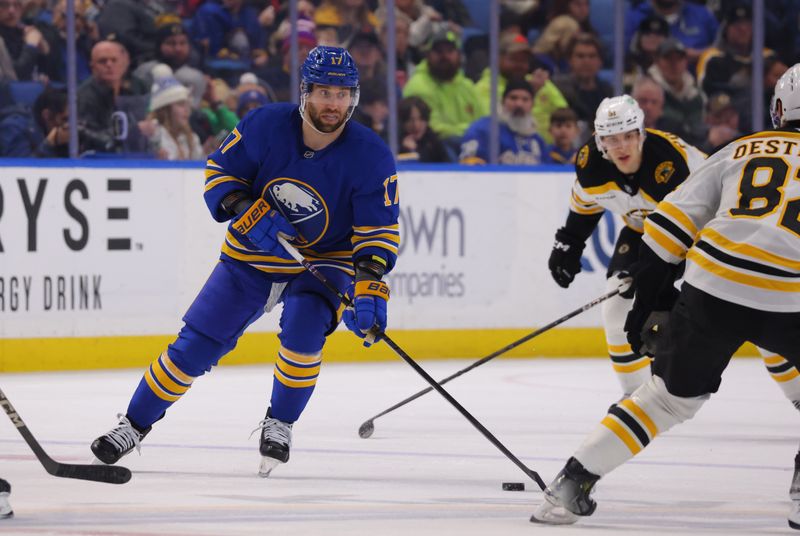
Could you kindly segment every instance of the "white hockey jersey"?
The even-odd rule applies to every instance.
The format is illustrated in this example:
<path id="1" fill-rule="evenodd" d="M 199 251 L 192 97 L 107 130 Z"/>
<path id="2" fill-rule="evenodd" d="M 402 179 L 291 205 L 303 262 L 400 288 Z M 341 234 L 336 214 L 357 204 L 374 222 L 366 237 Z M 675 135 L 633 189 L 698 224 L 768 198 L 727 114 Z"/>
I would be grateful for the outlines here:
<path id="1" fill-rule="evenodd" d="M 800 134 L 795 128 L 758 133 L 735 140 L 713 155 L 676 190 L 667 196 L 646 220 L 643 241 L 665 261 L 677 263 L 685 258 L 687 262 L 684 278 L 686 282 L 718 298 L 756 309 L 777 312 L 800 312 Z"/>

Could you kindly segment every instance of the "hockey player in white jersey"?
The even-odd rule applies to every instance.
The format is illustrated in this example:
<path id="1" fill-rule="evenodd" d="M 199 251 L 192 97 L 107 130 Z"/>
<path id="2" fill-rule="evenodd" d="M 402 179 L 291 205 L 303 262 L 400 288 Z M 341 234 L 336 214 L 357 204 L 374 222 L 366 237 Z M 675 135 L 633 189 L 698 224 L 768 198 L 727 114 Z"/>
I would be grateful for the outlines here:
<path id="1" fill-rule="evenodd" d="M 668 195 L 646 221 L 639 266 L 634 275 L 635 301 L 625 326 L 632 347 L 642 345 L 642 328 L 668 284 L 664 275 L 685 258 L 686 268 L 680 296 L 664 322 L 660 322 L 652 378 L 629 397 L 612 406 L 598 427 L 590 434 L 545 491 L 545 501 L 537 508 L 530 521 L 554 524 L 574 523 L 578 517 L 592 515 L 597 505 L 590 495 L 596 481 L 646 447 L 656 436 L 692 417 L 720 385 L 721 375 L 735 350 L 747 340 L 782 356 L 794 367 L 800 365 L 800 170 L 800 63 L 785 73 L 777 83 L 771 108 L 776 131 L 761 132 L 737 139 L 712 156 L 677 190 Z M 788 525 L 800 530 L 800 456 L 796 457 Z"/>

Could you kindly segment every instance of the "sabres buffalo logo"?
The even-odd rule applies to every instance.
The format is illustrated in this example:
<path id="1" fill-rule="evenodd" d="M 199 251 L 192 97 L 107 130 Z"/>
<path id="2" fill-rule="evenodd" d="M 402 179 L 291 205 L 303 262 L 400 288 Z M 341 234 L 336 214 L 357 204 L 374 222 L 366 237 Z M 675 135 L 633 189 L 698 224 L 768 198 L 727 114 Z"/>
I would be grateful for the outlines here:
<path id="1" fill-rule="evenodd" d="M 308 247 L 318 242 L 324 235 L 329 223 L 329 215 L 327 207 L 323 198 L 314 188 L 300 180 L 284 177 L 271 180 L 265 187 L 263 194 L 270 202 L 295 228 L 298 232 L 298 237 L 293 241 L 300 247 Z"/>
<path id="2" fill-rule="evenodd" d="M 580 168 L 584 168 L 587 165 L 589 153 L 589 148 L 585 144 L 581 149 L 577 157 L 577 164 Z"/>
<path id="3" fill-rule="evenodd" d="M 673 174 L 675 170 L 673 163 L 670 161 L 664 161 L 657 166 L 655 172 L 655 179 L 658 184 L 666 184 Z"/>

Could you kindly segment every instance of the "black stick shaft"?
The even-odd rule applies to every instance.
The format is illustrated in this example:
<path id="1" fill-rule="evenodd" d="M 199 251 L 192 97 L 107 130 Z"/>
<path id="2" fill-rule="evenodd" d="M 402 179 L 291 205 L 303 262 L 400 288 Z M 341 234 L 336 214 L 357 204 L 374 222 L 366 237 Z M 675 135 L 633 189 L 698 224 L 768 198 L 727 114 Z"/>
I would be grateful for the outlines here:
<path id="1" fill-rule="evenodd" d="M 426 371 L 384 332 L 380 334 L 380 339 L 384 341 L 387 345 L 419 374 L 442 396 L 466 418 L 476 429 L 529 477 L 536 482 L 543 491 L 547 486 L 537 472 L 529 468 L 521 461 L 507 448 L 484 426 L 467 410 L 429 375 Z M 330 282 L 325 275 L 310 263 L 290 244 L 279 236 L 279 240 L 286 250 L 312 274 L 330 290 L 336 294 L 347 306 L 352 306 L 352 301 Z"/>
<path id="2" fill-rule="evenodd" d="M 49 474 L 60 477 L 102 482 L 106 483 L 121 484 L 128 482 L 132 476 L 128 468 L 117 466 L 110 466 L 71 464 L 61 463 L 51 458 L 40 445 L 4 393 L 0 389 L 0 405 L 45 469 Z"/>
<path id="3" fill-rule="evenodd" d="M 619 289 L 614 290 L 595 299 L 581 307 L 538 329 L 478 360 L 466 367 L 439 381 L 438 384 L 443 385 L 456 378 L 510 351 L 524 343 L 544 333 L 578 315 L 592 308 L 615 295 L 619 294 Z M 365 422 L 370 422 L 391 412 L 407 404 L 432 391 L 434 387 L 428 387 L 412 395 L 370 418 Z"/>

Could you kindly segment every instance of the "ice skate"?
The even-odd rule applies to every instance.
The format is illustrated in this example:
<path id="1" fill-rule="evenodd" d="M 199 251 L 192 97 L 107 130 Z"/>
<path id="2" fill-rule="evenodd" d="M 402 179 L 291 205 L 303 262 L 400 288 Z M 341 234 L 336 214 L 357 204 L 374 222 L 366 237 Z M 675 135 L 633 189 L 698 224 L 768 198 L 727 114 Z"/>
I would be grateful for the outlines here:
<path id="1" fill-rule="evenodd" d="M 6 481 L 0 478 L 0 519 L 4 519 L 9 518 L 13 516 L 13 511 L 9 502 L 9 497 L 11 489 L 10 484 Z"/>
<path id="2" fill-rule="evenodd" d="M 574 458 L 570 458 L 564 468 L 544 491 L 545 501 L 539 505 L 531 518 L 531 522 L 556 525 L 561 524 L 574 524 L 580 516 L 589 516 L 596 510 L 596 503 L 590 496 L 593 487 L 599 478 L 585 469 L 580 462 Z"/>
<path id="3" fill-rule="evenodd" d="M 259 448 L 262 458 L 259 470 L 259 476 L 266 478 L 277 465 L 285 463 L 289 460 L 292 435 L 292 424 L 281 421 L 272 417 L 268 408 L 266 418 L 259 422 L 257 427 L 254 431 L 261 430 L 259 441 Z"/>
<path id="4" fill-rule="evenodd" d="M 134 426 L 128 418 L 124 415 L 118 413 L 119 425 L 104 435 L 95 439 L 91 446 L 91 450 L 99 461 L 105 464 L 113 464 L 129 453 L 135 448 L 139 453 L 141 449 L 140 444 L 141 441 L 151 429 L 151 427 L 141 430 Z"/>
<path id="5" fill-rule="evenodd" d="M 788 523 L 791 528 L 798 530 L 800 530 L 800 452 L 798 452 L 795 458 L 795 466 L 793 478 L 790 488 L 790 498 L 792 502 L 790 512 L 788 518 Z"/>

